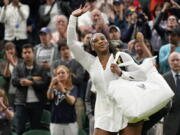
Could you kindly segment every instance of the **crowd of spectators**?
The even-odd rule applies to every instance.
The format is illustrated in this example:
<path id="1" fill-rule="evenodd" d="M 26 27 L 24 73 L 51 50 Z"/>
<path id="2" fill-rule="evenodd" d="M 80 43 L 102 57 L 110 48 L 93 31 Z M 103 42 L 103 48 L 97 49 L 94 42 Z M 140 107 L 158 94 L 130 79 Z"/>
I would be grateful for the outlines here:
<path id="1" fill-rule="evenodd" d="M 149 120 L 151 124 L 148 127 L 148 122 L 144 122 L 144 126 L 143 135 L 175 135 L 180 134 L 180 110 L 179 106 L 180 98 L 180 20 L 180 2 L 177 0 L 75 0 L 2 0 L 0 3 L 0 88 L 4 89 L 9 100 L 9 104 L 4 104 L 0 101 L 0 126 L 3 122 L 1 115 L 7 113 L 5 109 L 10 109 L 9 113 L 14 113 L 9 120 L 13 117 L 15 119 L 13 132 L 21 135 L 29 129 L 26 128 L 27 120 L 30 124 L 30 129 L 41 129 L 40 119 L 44 109 L 52 113 L 50 130 L 53 135 L 58 134 L 60 129 L 67 135 L 77 132 L 78 129 L 83 129 L 87 134 L 92 135 L 94 122 L 94 107 L 96 96 L 90 76 L 78 62 L 74 58 L 73 54 L 67 45 L 67 27 L 69 17 L 72 11 L 85 4 L 89 4 L 90 10 L 78 18 L 77 31 L 80 47 L 90 53 L 96 55 L 91 45 L 91 39 L 94 33 L 103 33 L 115 49 L 119 51 L 123 51 L 130 54 L 137 64 L 141 64 L 145 58 L 156 56 L 156 66 L 158 70 L 165 78 L 176 95 L 166 108 L 164 113 L 157 113 L 158 116 Z M 41 25 L 43 16 L 51 18 L 46 26 Z M 73 123 L 75 125 L 64 127 L 64 123 Z M 59 80 L 60 84 L 55 81 L 55 79 Z"/>

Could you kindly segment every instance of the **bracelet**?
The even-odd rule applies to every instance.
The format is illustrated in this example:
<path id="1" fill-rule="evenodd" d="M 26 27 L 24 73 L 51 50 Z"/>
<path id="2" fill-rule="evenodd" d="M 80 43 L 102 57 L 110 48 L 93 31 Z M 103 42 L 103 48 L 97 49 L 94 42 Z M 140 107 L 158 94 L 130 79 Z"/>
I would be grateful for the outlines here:
<path id="1" fill-rule="evenodd" d="M 7 107 L 3 109 L 2 112 L 4 112 L 9 108 Z"/>

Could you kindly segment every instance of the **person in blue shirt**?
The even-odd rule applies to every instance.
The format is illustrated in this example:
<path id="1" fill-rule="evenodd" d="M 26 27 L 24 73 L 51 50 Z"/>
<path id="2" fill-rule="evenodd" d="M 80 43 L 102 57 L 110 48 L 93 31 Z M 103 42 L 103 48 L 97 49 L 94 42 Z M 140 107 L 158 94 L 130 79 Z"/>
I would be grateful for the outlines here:
<path id="1" fill-rule="evenodd" d="M 175 51 L 175 52 L 179 52 L 180 54 L 180 26 L 176 28 L 172 30 L 172 31 L 169 35 L 169 43 L 165 45 L 164 45 L 160 48 L 159 55 L 159 59 L 160 71 L 163 73 L 170 71 L 170 68 L 168 62 L 168 58 L 171 53 Z"/>
<path id="2" fill-rule="evenodd" d="M 52 100 L 52 105 L 51 112 L 52 114 L 50 128 L 51 135 L 78 135 L 78 126 L 76 121 L 76 117 L 75 104 L 77 97 L 77 91 L 78 91 L 77 87 L 72 84 L 72 79 L 71 74 L 69 70 L 66 66 L 62 65 L 59 65 L 55 70 L 55 76 L 53 77 L 48 90 L 47 95 L 48 99 Z"/>

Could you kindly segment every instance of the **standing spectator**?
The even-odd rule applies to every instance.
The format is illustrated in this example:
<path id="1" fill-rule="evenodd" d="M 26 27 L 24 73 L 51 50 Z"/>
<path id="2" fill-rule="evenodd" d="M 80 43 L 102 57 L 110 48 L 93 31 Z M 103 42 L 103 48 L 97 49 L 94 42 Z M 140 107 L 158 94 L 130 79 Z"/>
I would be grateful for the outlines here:
<path id="1" fill-rule="evenodd" d="M 10 120 L 12 120 L 14 116 L 14 112 L 13 112 L 11 107 L 9 107 L 8 99 L 6 95 L 4 90 L 0 89 L 0 135 L 11 135 L 11 127 Z"/>
<path id="2" fill-rule="evenodd" d="M 51 73 L 53 73 L 56 68 L 60 65 L 64 65 L 68 67 L 71 73 L 73 74 L 72 79 L 73 85 L 79 86 L 81 85 L 83 80 L 84 70 L 82 66 L 73 58 L 72 58 L 70 49 L 69 48 L 67 45 L 67 41 L 65 40 L 63 41 L 61 41 L 59 45 L 59 50 L 58 48 L 61 57 L 53 62 L 52 66 L 51 67 Z"/>
<path id="3" fill-rule="evenodd" d="M 29 14 L 29 8 L 27 5 L 23 4 L 18 0 L 12 0 L 12 1 L 9 5 L 9 0 L 4 0 L 4 5 L 1 11 L 0 16 L 0 22 L 3 22 L 5 25 L 5 38 L 4 36 L 5 42 L 10 41 L 14 42 L 16 46 L 18 57 L 20 57 L 22 45 L 26 43 L 27 43 L 27 25 L 27 21 Z"/>
<path id="4" fill-rule="evenodd" d="M 168 39 L 169 31 L 171 31 L 177 27 L 178 25 L 178 19 L 175 17 L 177 16 L 171 15 L 167 18 L 167 27 L 165 28 L 161 27 L 161 21 L 163 17 L 165 14 L 165 13 L 170 6 L 170 3 L 169 2 L 165 2 L 160 14 L 159 15 L 156 19 L 155 24 L 154 22 L 154 27 L 159 35 L 160 35 L 162 42 L 163 45 L 168 43 Z"/>
<path id="5" fill-rule="evenodd" d="M 97 18 L 101 17 L 104 19 L 100 21 L 100 23 L 104 22 L 104 24 L 108 24 L 108 22 L 109 24 L 108 19 L 106 15 L 97 9 L 96 8 L 96 5 L 97 1 L 95 0 L 88 0 L 87 3 L 87 5 L 89 5 L 90 10 L 78 18 L 78 26 L 81 32 L 91 31 L 91 28 L 93 24 L 93 22 L 94 19 L 92 19 L 92 18 L 96 17 L 94 18 Z M 97 10 L 94 10 L 98 12 L 95 12 L 94 17 L 93 17 L 94 16 L 90 13 L 95 9 Z M 97 21 L 94 21 L 94 22 L 98 22 Z M 100 14 L 98 13 L 100 12 Z M 96 19 L 94 20 L 98 20 Z"/>
<path id="6" fill-rule="evenodd" d="M 3 76 L 7 81 L 5 82 L 7 82 L 5 88 L 6 92 L 7 90 L 10 105 L 13 106 L 14 106 L 14 101 L 16 89 L 12 84 L 11 76 L 13 72 L 14 67 L 19 63 L 20 63 L 20 59 L 17 58 L 17 54 L 15 46 L 15 44 L 11 42 L 7 42 L 5 45 L 5 60 L 0 63 Z"/>
<path id="7" fill-rule="evenodd" d="M 38 26 L 39 12 L 39 8 L 41 3 L 40 1 L 42 0 L 22 0 L 20 1 L 24 4 L 27 4 L 29 6 L 30 10 L 30 14 L 27 21 L 27 25 L 28 39 L 30 43 L 34 45 L 39 43 L 38 34 Z"/>
<path id="8" fill-rule="evenodd" d="M 15 110 L 16 118 L 16 131 L 18 135 L 22 135 L 22 134 L 25 130 L 25 124 L 27 120 L 30 120 L 30 125 L 32 129 L 36 129 L 40 128 L 40 121 L 42 113 L 44 102 L 46 98 L 46 91 L 48 83 L 47 84 L 45 73 L 43 68 L 35 63 L 34 59 L 34 55 L 33 48 L 30 44 L 25 44 L 22 50 L 22 54 L 23 62 L 17 65 L 14 69 L 12 76 L 12 84 L 17 88 L 16 91 L 15 102 L 16 112 Z"/>
<path id="9" fill-rule="evenodd" d="M 174 91 L 175 95 L 172 101 L 172 102 L 169 113 L 165 116 L 164 121 L 164 135 L 179 135 L 180 133 L 180 53 L 176 52 L 172 52 L 174 53 L 171 53 L 168 60 L 171 69 L 172 70 L 164 74 L 164 77 L 167 82 L 173 91 Z"/>
<path id="10" fill-rule="evenodd" d="M 75 87 L 72 83 L 71 73 L 67 67 L 61 65 L 56 68 L 54 76 L 51 81 L 47 95 L 48 99 L 52 100 L 52 117 L 50 127 L 51 135 L 78 135 L 78 126 L 76 120 L 75 104 L 77 96 L 77 87 Z"/>
<path id="11" fill-rule="evenodd" d="M 108 32 L 109 28 L 108 30 L 108 24 L 104 21 L 102 13 L 99 9 L 93 9 L 91 12 L 91 17 L 92 25 L 90 27 L 90 31 L 94 33 L 102 33 L 108 37 Z"/>
<path id="12" fill-rule="evenodd" d="M 161 12 L 162 6 L 164 5 L 160 4 L 157 4 L 154 9 L 153 14 L 153 18 L 152 20 L 148 22 L 152 32 L 151 40 L 150 40 L 152 45 L 152 49 L 153 49 L 155 55 L 158 55 L 160 47 L 162 46 L 162 42 L 161 38 L 155 29 L 153 29 L 153 28 L 155 21 L 156 17 L 158 17 Z M 165 22 L 163 21 L 162 20 L 160 24 L 158 24 L 162 27 L 166 27 L 164 26 L 165 24 Z"/>
<path id="13" fill-rule="evenodd" d="M 49 28 L 45 27 L 41 28 L 41 29 L 39 34 L 41 43 L 37 45 L 34 47 L 35 53 L 35 57 L 37 64 L 41 65 L 45 68 L 46 68 L 47 71 L 50 72 L 50 68 L 54 60 L 58 59 L 59 57 L 58 49 L 57 44 L 52 44 L 51 41 L 52 37 L 51 39 L 51 32 Z"/>
<path id="14" fill-rule="evenodd" d="M 58 66 L 63 65 L 67 66 L 72 74 L 72 81 L 73 85 L 77 86 L 78 90 L 78 96 L 77 101 L 75 105 L 77 114 L 77 121 L 80 128 L 82 127 L 83 119 L 82 121 L 82 116 L 84 112 L 84 104 L 83 99 L 85 95 L 85 88 L 83 87 L 84 81 L 84 74 L 85 72 L 82 66 L 73 58 L 72 58 L 70 49 L 69 48 L 67 45 L 67 41 L 61 41 L 59 44 L 59 50 L 61 57 L 61 58 L 53 62 L 52 66 L 51 67 L 51 72 L 53 72 Z"/>
<path id="15" fill-rule="evenodd" d="M 168 72 L 170 69 L 168 62 L 168 58 L 171 53 L 175 51 L 180 53 L 180 27 L 175 28 L 171 33 L 170 31 L 169 38 L 169 44 L 164 45 L 160 48 L 159 55 L 159 61 L 160 69 L 162 72 L 163 73 Z"/>
<path id="16" fill-rule="evenodd" d="M 59 15 L 58 17 L 57 15 L 56 22 L 56 30 L 53 34 L 52 32 L 52 38 L 51 42 L 54 43 L 54 44 L 59 42 L 63 40 L 66 40 L 67 34 L 66 30 L 67 32 L 67 27 L 68 21 L 67 17 L 63 15 Z"/>
<path id="17" fill-rule="evenodd" d="M 60 3 L 56 0 L 57 1 L 53 0 L 46 0 L 46 3 L 40 6 L 39 11 L 39 13 L 40 17 L 46 15 L 50 9 L 52 5 L 53 5 L 52 9 L 50 13 L 50 21 L 47 27 L 53 32 L 54 32 L 56 28 L 55 29 L 55 25 L 54 25 L 56 21 L 56 17 L 59 15 L 63 14 L 62 10 L 61 9 L 60 7 L 59 9 L 59 4 L 57 3 Z M 54 3 L 55 1 L 55 5 Z"/>

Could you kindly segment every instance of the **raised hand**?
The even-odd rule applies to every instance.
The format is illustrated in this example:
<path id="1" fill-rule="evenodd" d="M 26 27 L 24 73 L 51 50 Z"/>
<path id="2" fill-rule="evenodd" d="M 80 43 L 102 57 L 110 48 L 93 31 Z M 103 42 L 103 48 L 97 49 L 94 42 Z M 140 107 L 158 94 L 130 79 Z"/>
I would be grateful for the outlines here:
<path id="1" fill-rule="evenodd" d="M 136 39 L 141 42 L 144 42 L 144 35 L 140 32 L 139 31 L 136 35 Z"/>
<path id="2" fill-rule="evenodd" d="M 83 6 L 81 5 L 79 9 L 74 10 L 72 13 L 72 15 L 77 17 L 80 16 L 89 10 L 89 8 L 90 8 L 88 4 L 87 3 Z"/>
<path id="3" fill-rule="evenodd" d="M 180 8 L 180 5 L 176 2 L 174 0 L 170 0 L 170 1 L 173 6 L 173 8 Z"/>
<path id="4" fill-rule="evenodd" d="M 169 8 L 170 7 L 170 3 L 169 2 L 165 2 L 163 7 L 161 11 L 163 12 Z"/>

